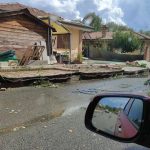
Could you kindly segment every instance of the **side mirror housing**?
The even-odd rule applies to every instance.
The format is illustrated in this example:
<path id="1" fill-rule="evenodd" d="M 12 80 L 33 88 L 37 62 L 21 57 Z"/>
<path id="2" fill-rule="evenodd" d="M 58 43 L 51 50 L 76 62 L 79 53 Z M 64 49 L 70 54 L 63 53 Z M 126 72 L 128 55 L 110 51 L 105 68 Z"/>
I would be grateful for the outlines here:
<path id="1" fill-rule="evenodd" d="M 102 94 L 95 97 L 94 98 L 90 103 L 87 109 L 85 116 L 85 124 L 86 128 L 96 133 L 114 140 L 122 142 L 131 143 L 135 143 L 148 147 L 150 147 L 150 140 L 149 142 L 150 134 L 150 98 L 145 96 L 140 95 L 126 94 L 114 94 L 110 93 L 112 94 Z"/>

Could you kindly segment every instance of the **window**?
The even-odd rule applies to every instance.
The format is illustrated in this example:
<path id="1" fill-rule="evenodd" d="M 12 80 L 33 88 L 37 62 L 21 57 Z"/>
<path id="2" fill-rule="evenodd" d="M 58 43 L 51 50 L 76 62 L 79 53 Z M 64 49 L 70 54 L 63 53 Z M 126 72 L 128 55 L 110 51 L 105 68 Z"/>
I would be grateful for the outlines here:
<path id="1" fill-rule="evenodd" d="M 129 112 L 128 119 L 129 117 L 129 119 L 137 129 L 139 129 L 141 124 L 143 111 L 143 102 L 141 100 L 137 99 L 135 99 L 133 103 Z"/>
<path id="2" fill-rule="evenodd" d="M 70 34 L 65 34 L 63 35 L 58 35 L 57 38 L 57 48 L 68 49 L 70 48 Z"/>
<path id="3" fill-rule="evenodd" d="M 134 99 L 130 99 L 125 107 L 124 112 L 128 117 L 128 115 L 129 111 Z"/>

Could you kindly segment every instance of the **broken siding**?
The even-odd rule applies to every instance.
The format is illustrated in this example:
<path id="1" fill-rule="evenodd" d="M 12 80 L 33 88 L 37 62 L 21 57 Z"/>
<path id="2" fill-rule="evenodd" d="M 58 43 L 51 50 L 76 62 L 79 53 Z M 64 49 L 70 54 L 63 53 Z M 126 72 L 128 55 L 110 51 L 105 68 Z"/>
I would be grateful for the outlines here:
<path id="1" fill-rule="evenodd" d="M 45 29 L 40 25 L 36 22 L 31 19 L 30 19 L 24 15 L 20 15 L 18 16 L 13 16 L 5 18 L 0 18 L 0 51 L 5 51 L 9 49 L 14 49 L 18 58 L 21 58 L 23 54 L 29 46 L 34 45 L 36 42 L 45 41 L 47 40 L 47 30 Z"/>

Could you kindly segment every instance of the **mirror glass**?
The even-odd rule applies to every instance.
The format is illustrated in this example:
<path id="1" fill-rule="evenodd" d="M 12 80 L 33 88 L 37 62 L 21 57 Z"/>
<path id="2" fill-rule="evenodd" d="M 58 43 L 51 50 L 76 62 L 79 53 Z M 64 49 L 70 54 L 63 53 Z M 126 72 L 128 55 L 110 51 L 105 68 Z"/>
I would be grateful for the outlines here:
<path id="1" fill-rule="evenodd" d="M 143 107 L 143 101 L 139 99 L 122 97 L 107 97 L 100 99 L 94 111 L 92 121 L 93 126 L 98 130 L 104 131 L 104 132 L 118 137 L 125 138 L 131 138 L 135 136 L 139 130 L 142 121 Z"/>

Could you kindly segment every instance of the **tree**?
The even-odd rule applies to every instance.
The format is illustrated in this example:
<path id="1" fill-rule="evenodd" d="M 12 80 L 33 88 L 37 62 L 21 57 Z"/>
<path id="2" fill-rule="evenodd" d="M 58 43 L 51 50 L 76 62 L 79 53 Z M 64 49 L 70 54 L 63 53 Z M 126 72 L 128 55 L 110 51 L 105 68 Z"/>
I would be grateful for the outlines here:
<path id="1" fill-rule="evenodd" d="M 123 53 L 128 52 L 133 52 L 135 50 L 139 49 L 141 47 L 142 43 L 138 38 L 137 36 L 132 33 L 134 32 L 126 31 L 119 31 L 115 33 L 113 37 L 113 47 L 115 48 L 119 48 L 121 49 Z"/>
<path id="2" fill-rule="evenodd" d="M 108 24 L 107 22 L 107 26 L 108 26 L 110 31 L 114 32 L 119 31 L 132 31 L 132 29 L 128 27 L 123 25 L 119 25 L 113 22 L 109 22 Z"/>
<path id="3" fill-rule="evenodd" d="M 84 18 L 82 22 L 91 26 L 94 28 L 94 31 L 100 31 L 101 29 L 102 20 L 99 16 L 94 13 L 91 13 L 87 14 Z"/>
<path id="4" fill-rule="evenodd" d="M 150 36 L 150 31 L 146 31 L 140 30 L 140 33 L 144 34 L 148 36 Z"/>

